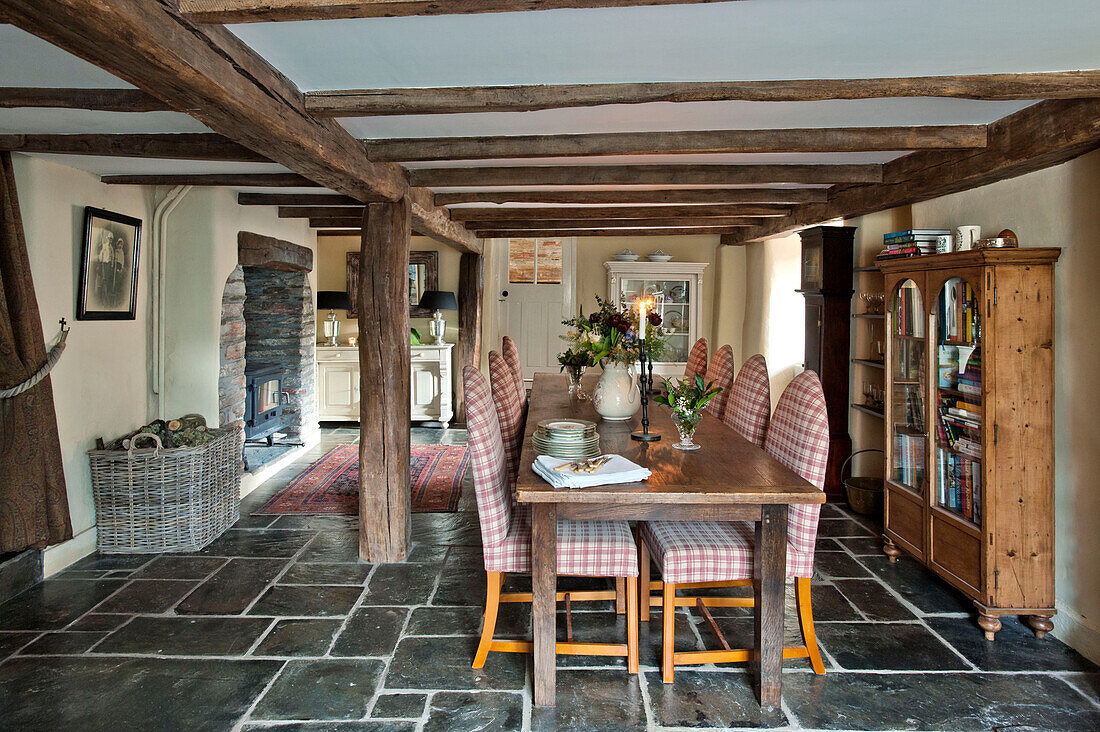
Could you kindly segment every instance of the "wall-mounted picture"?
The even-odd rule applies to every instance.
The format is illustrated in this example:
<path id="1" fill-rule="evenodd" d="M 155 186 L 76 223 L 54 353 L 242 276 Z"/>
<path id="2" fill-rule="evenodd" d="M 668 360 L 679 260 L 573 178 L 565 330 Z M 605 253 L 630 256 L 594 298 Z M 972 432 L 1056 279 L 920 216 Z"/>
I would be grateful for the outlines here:
<path id="1" fill-rule="evenodd" d="M 76 318 L 80 320 L 135 320 L 141 220 L 121 214 L 92 207 L 85 207 L 81 263 Z"/>

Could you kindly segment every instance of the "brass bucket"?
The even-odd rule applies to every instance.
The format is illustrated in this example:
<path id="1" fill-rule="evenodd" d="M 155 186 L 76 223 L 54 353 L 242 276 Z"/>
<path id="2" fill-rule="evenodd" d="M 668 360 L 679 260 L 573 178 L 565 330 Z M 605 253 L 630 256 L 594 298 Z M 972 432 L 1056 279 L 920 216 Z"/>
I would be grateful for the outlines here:
<path id="1" fill-rule="evenodd" d="M 884 482 L 882 478 L 858 477 L 850 477 L 844 478 L 845 472 L 851 461 L 858 454 L 868 452 L 877 452 L 885 454 L 883 450 L 872 448 L 855 451 L 842 463 L 841 475 L 846 491 L 847 502 L 852 510 L 862 515 L 873 515 L 881 520 L 882 515 Z"/>

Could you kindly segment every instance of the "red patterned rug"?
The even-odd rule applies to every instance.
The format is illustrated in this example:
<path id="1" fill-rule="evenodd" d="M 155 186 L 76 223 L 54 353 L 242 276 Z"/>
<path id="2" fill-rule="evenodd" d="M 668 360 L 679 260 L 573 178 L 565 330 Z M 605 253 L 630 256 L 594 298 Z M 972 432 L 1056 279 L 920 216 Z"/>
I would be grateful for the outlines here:
<path id="1" fill-rule="evenodd" d="M 254 514 L 301 514 L 314 515 L 335 514 L 358 515 L 359 447 L 343 444 L 334 448 L 271 497 Z M 469 461 L 469 450 L 463 446 L 432 446 L 414 445 L 411 449 L 411 511 L 416 512 L 452 512 L 457 509 L 463 476 Z"/>

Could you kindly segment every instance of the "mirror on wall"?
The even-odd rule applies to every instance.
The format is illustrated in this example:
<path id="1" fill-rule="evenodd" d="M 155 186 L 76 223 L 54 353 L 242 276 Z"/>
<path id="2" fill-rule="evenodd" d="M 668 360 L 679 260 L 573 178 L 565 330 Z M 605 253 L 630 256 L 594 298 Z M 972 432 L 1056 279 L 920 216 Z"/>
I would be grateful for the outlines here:
<path id="1" fill-rule="evenodd" d="M 409 297 L 411 318 L 432 318 L 432 312 L 428 309 L 416 307 L 423 293 L 427 290 L 438 290 L 438 251 L 412 251 L 409 256 Z M 357 294 L 359 285 L 360 251 L 347 252 L 346 267 L 346 286 L 353 306 L 348 312 L 348 318 L 358 318 L 358 299 Z"/>

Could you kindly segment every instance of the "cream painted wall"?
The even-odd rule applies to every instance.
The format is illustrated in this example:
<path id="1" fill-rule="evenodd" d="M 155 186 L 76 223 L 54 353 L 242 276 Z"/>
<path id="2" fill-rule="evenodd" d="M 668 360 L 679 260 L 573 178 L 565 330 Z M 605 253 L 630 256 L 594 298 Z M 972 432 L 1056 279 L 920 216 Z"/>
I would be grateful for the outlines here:
<path id="1" fill-rule="evenodd" d="M 155 418 L 157 400 L 152 391 L 151 282 L 152 215 L 164 191 L 146 187 L 106 186 L 91 174 L 38 158 L 16 154 L 13 158 L 23 221 L 45 337 L 48 343 L 57 333 L 57 318 L 66 317 L 72 326 L 65 353 L 51 374 L 74 538 L 44 551 L 46 575 L 55 573 L 95 549 L 95 516 L 86 451 L 94 447 L 95 437 L 112 439 Z M 236 263 L 236 234 L 243 229 L 282 238 L 314 248 L 314 236 L 303 222 L 278 219 L 274 208 L 238 207 L 231 190 L 194 188 L 188 195 L 169 219 L 166 298 L 168 358 L 166 362 L 165 414 L 199 412 L 216 422 L 221 298 L 226 278 Z M 83 208 L 88 204 L 142 219 L 136 318 L 132 321 L 74 321 L 83 223 Z"/>
<path id="2" fill-rule="evenodd" d="M 166 345 L 163 414 L 171 416 L 195 412 L 203 414 L 209 422 L 216 423 L 218 418 L 218 374 L 220 366 L 220 322 L 222 297 L 226 280 L 238 262 L 237 237 L 239 231 L 249 231 L 285 240 L 315 250 L 314 270 L 306 276 L 315 296 L 317 285 L 316 235 L 304 220 L 278 218 L 275 207 L 237 206 L 235 192 L 229 189 L 196 187 L 189 192 L 171 215 L 167 227 L 166 280 L 164 284 Z M 317 436 L 303 430 L 303 441 Z"/>
<path id="3" fill-rule="evenodd" d="M 771 395 L 773 407 L 785 387 L 804 366 L 804 297 L 795 291 L 800 287 L 800 262 L 801 240 L 798 234 L 750 244 L 745 247 L 745 279 L 742 344 L 743 352 L 737 356 L 740 364 L 748 356 L 759 353 L 766 358 L 771 382 Z"/>
<path id="4" fill-rule="evenodd" d="M 149 327 L 149 226 L 154 205 L 151 189 L 102 185 L 93 175 L 34 157 L 13 155 L 16 182 L 32 271 L 47 346 L 58 332 L 58 318 L 65 317 L 72 327 L 64 354 L 51 374 L 74 539 L 45 550 L 45 572 L 50 575 L 95 549 L 94 513 L 89 466 L 86 451 L 94 447 L 96 437 L 111 438 L 145 423 L 150 416 Z M 75 321 L 76 295 L 81 258 L 83 215 L 86 204 L 142 219 L 145 224 L 141 232 L 136 320 L 119 321 Z"/>
<path id="5" fill-rule="evenodd" d="M 912 207 L 913 226 L 953 228 L 974 223 L 994 234 L 1005 227 L 1015 230 L 1023 246 L 1062 246 L 1062 254 L 1055 271 L 1055 406 L 1056 588 L 1058 613 L 1054 619 L 1056 635 L 1095 661 L 1100 661 L 1100 575 L 1095 562 L 1100 553 L 1100 491 L 1096 490 L 1100 464 L 1100 380 L 1096 379 L 1100 360 L 1100 296 L 1100 205 L 1100 152 L 1094 152 L 1062 165 L 969 191 L 917 204 Z"/>

